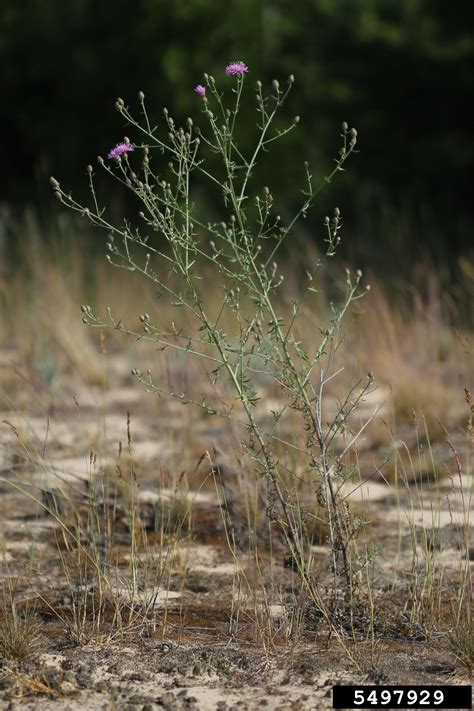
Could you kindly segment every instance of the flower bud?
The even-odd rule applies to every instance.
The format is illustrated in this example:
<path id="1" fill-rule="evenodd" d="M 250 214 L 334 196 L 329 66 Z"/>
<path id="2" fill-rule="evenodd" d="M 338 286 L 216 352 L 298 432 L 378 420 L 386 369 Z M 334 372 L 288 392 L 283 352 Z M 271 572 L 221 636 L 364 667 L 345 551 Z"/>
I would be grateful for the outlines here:
<path id="1" fill-rule="evenodd" d="M 279 89 L 279 84 L 278 80 L 274 79 L 272 82 L 272 85 L 274 89 L 278 91 Z"/>
<path id="2" fill-rule="evenodd" d="M 295 78 L 293 74 L 290 74 L 288 78 L 288 82 L 291 84 L 293 84 L 295 80 Z"/>
<path id="3" fill-rule="evenodd" d="M 145 98 L 145 93 L 144 95 L 143 91 L 139 91 L 138 93 L 138 97 L 140 102 L 143 102 Z"/>
<path id="4" fill-rule="evenodd" d="M 352 128 L 350 132 L 352 137 L 355 138 L 357 137 L 358 133 L 356 129 L 354 128 Z"/>
<path id="5" fill-rule="evenodd" d="M 338 207 L 335 207 L 334 210 L 334 215 L 335 217 L 339 217 L 340 215 L 340 211 Z"/>
<path id="6" fill-rule="evenodd" d="M 52 176 L 50 178 L 50 183 L 52 186 L 52 187 L 57 189 L 60 187 L 60 183 Z"/>
<path id="7" fill-rule="evenodd" d="M 349 127 L 346 121 L 345 120 L 342 124 L 342 128 L 344 132 L 348 131 Z"/>
<path id="8" fill-rule="evenodd" d="M 125 105 L 123 99 L 119 97 L 118 97 L 115 105 L 118 110 L 122 110 L 123 109 Z"/>

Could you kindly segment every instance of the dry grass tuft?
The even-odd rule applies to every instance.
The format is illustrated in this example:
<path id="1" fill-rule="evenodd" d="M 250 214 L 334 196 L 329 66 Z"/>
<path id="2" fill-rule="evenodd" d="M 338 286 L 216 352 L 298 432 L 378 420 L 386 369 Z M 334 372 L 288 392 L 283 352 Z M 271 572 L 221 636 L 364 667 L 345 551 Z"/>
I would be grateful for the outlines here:
<path id="1" fill-rule="evenodd" d="M 4 593 L 0 602 L 1 617 L 0 622 L 0 657 L 16 660 L 23 660 L 31 658 L 37 650 L 40 640 L 41 626 L 34 606 L 28 605 L 20 607 L 15 598 L 15 591 L 11 589 Z"/>

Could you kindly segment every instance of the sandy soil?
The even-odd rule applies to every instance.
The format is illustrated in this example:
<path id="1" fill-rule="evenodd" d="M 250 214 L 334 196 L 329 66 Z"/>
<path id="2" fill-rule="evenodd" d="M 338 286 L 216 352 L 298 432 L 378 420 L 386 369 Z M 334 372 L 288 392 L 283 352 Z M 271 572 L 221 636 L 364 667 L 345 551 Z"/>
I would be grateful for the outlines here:
<path id="1" fill-rule="evenodd" d="M 4 594 L 13 584 L 16 605 L 22 615 L 33 611 L 39 630 L 25 659 L 0 658 L 0 709 L 143 709 L 330 709 L 333 684 L 466 683 L 468 675 L 449 642 L 449 622 L 424 626 L 405 604 L 411 587 L 423 580 L 429 565 L 435 566 L 443 606 L 455 599 L 459 570 L 472 570 L 474 545 L 468 516 L 473 474 L 456 477 L 452 453 L 443 440 L 433 444 L 429 454 L 430 467 L 417 458 L 418 478 L 410 495 L 406 481 L 380 476 L 345 484 L 344 493 L 357 515 L 371 521 L 364 534 L 378 549 L 375 566 L 370 568 L 375 602 L 362 595 L 350 620 L 341 613 L 338 636 L 330 633 L 320 614 L 305 600 L 299 576 L 285 565 L 285 550 L 277 532 L 269 535 L 264 514 L 249 533 L 242 500 L 252 495 L 252 481 L 237 470 L 231 451 L 238 445 L 232 433 L 219 430 L 219 424 L 147 395 L 130 382 L 126 365 L 115 364 L 107 390 L 72 383 L 47 405 L 39 392 L 20 387 L 0 414 L 0 572 Z M 322 530 L 309 543 L 324 590 L 330 552 Z M 367 434 L 358 452 L 361 470 L 371 472 L 386 455 Z M 93 491 L 97 508 L 112 525 L 104 540 L 97 538 L 97 525 L 87 524 Z M 109 587 L 103 592 L 85 551 L 94 552 Z M 216 446 L 221 452 L 218 476 L 209 476 L 209 456 Z M 129 614 L 119 634 L 110 598 Z M 75 608 L 85 600 L 82 631 L 72 630 Z M 458 427 L 451 437 L 463 457 L 467 436 Z M 132 513 L 139 518 L 140 544 L 131 547 Z M 442 472 L 433 483 L 433 458 Z M 295 598 L 300 602 L 300 617 L 295 621 Z M 255 557 L 255 541 L 261 544 L 261 559 Z M 372 613 L 377 618 L 369 634 L 368 620 Z M 424 590 L 423 605 L 432 598 Z M 127 412 L 132 414 L 127 432 Z"/>

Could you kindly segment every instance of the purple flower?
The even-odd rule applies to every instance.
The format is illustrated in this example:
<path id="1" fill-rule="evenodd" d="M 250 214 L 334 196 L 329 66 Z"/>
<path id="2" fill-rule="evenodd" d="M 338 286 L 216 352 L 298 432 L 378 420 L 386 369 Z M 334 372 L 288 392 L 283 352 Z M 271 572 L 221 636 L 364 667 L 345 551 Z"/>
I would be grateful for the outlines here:
<path id="1" fill-rule="evenodd" d="M 206 88 L 202 85 L 198 84 L 194 89 L 195 92 L 201 97 L 205 97 L 206 93 Z"/>
<path id="2" fill-rule="evenodd" d="M 225 72 L 227 76 L 235 75 L 242 76 L 244 73 L 248 72 L 248 68 L 243 61 L 233 61 L 226 67 Z"/>
<path id="3" fill-rule="evenodd" d="M 126 143 L 118 143 L 108 154 L 108 158 L 111 160 L 120 156 L 125 153 L 134 151 L 134 146 L 130 144 Z"/>

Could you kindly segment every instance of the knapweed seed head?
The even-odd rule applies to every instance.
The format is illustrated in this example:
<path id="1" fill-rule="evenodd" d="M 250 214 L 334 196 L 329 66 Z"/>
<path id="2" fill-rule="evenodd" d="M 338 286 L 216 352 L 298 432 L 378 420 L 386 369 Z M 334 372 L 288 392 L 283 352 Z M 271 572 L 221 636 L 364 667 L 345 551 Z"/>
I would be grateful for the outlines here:
<path id="1" fill-rule="evenodd" d="M 119 157 L 125 153 L 132 152 L 134 151 L 134 146 L 129 143 L 122 142 L 116 145 L 108 154 L 109 161 Z"/>
<path id="2" fill-rule="evenodd" d="M 206 93 L 206 87 L 202 86 L 204 85 L 198 84 L 194 89 L 195 92 L 201 97 L 205 97 Z"/>
<path id="3" fill-rule="evenodd" d="M 235 75 L 240 76 L 248 72 L 248 68 L 243 61 L 234 61 L 229 63 L 225 70 L 226 75 L 229 76 Z"/>

